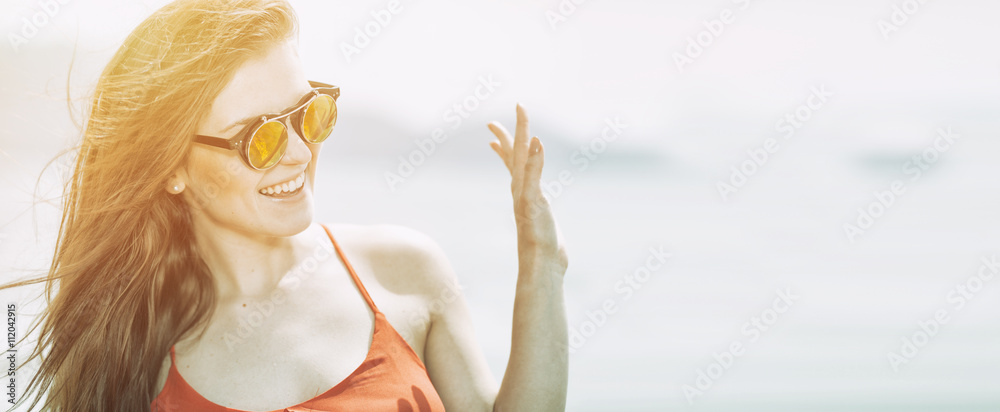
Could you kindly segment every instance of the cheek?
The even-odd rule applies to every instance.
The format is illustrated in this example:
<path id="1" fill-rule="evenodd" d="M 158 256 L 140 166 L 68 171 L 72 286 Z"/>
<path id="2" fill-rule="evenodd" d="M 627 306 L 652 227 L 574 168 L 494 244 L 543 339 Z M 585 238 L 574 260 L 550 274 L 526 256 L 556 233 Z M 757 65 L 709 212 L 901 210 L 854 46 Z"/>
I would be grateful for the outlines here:
<path id="1" fill-rule="evenodd" d="M 252 197 L 255 188 L 260 178 L 255 172 L 247 168 L 234 156 L 225 157 L 221 156 L 203 156 L 195 161 L 189 169 L 190 193 L 194 199 L 194 205 L 201 209 L 226 209 L 231 210 L 237 205 L 247 203 Z"/>
<path id="2" fill-rule="evenodd" d="M 323 145 L 322 143 L 318 145 L 309 145 L 309 149 L 310 149 L 312 153 L 312 157 L 306 172 L 308 177 L 307 182 L 308 182 L 310 191 L 314 193 L 315 189 L 314 185 L 320 151 Z"/>

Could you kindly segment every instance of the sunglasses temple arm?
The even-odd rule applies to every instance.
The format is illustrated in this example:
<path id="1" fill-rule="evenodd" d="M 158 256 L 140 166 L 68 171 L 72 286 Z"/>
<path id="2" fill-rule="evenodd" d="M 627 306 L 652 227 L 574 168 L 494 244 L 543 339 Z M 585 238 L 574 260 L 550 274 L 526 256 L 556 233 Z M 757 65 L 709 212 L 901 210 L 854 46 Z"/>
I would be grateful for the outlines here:
<path id="1" fill-rule="evenodd" d="M 235 139 L 231 140 L 210 136 L 200 135 L 196 135 L 194 139 L 195 142 L 201 143 L 225 149 L 231 149 L 235 148 L 236 144 Z"/>

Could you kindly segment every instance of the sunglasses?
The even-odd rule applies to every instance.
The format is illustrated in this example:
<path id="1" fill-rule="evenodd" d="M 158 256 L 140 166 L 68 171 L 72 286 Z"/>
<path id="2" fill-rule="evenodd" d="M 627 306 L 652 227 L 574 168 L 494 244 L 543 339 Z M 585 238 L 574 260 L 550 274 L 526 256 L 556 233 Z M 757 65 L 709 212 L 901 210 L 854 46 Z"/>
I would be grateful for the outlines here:
<path id="1" fill-rule="evenodd" d="M 306 143 L 317 144 L 328 138 L 337 120 L 337 111 L 336 100 L 340 95 L 339 87 L 309 80 L 312 90 L 306 95 L 291 109 L 282 114 L 271 114 L 263 115 L 248 124 L 233 137 L 228 139 L 213 136 L 199 135 L 194 136 L 194 142 L 205 144 L 229 150 L 237 150 L 245 164 L 255 170 L 267 170 L 279 162 L 286 150 L 288 139 L 286 120 L 290 121 L 293 128 Z"/>

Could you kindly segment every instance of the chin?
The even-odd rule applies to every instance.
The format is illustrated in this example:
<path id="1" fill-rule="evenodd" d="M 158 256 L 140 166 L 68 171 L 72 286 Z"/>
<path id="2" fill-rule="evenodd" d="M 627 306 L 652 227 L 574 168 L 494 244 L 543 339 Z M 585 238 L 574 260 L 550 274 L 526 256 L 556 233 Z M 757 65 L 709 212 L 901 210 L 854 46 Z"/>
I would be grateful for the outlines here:
<path id="1" fill-rule="evenodd" d="M 278 236 L 286 237 L 296 235 L 304 231 L 310 227 L 313 222 L 314 215 L 311 206 L 306 209 L 298 213 L 284 215 L 279 219 L 272 219 L 270 224 L 268 224 L 266 229 Z"/>

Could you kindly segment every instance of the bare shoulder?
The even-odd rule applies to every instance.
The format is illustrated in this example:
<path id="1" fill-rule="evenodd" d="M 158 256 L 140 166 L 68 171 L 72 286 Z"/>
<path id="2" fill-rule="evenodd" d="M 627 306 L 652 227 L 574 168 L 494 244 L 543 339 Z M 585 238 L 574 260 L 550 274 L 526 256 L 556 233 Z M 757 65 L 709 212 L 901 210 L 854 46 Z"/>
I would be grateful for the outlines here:
<path id="1" fill-rule="evenodd" d="M 341 231 L 349 240 L 349 246 L 356 253 L 362 254 L 370 265 L 377 281 L 388 290 L 400 294 L 418 294 L 433 298 L 444 288 L 456 283 L 456 276 L 444 251 L 436 241 L 428 235 L 411 227 L 393 224 L 357 225 L 342 224 L 330 225 L 331 231 Z"/>

